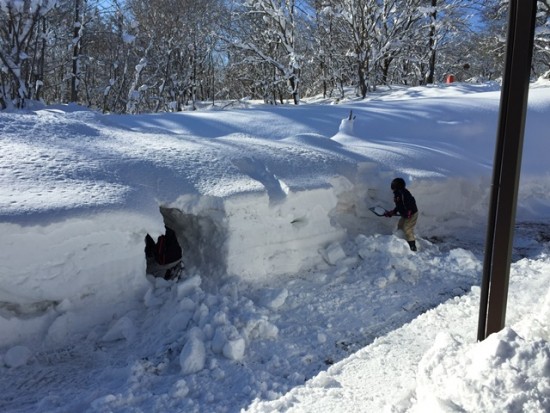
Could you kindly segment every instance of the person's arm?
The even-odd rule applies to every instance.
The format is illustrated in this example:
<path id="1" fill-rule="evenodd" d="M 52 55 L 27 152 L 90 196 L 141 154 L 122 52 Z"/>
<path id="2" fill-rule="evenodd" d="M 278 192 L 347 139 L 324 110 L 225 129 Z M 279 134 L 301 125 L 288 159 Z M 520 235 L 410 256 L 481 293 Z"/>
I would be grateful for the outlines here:
<path id="1" fill-rule="evenodd" d="M 405 210 L 405 214 L 403 216 L 406 218 L 410 218 L 414 214 L 413 210 L 413 206 L 415 205 L 414 199 L 410 193 L 411 192 L 405 191 L 402 193 L 403 206 Z"/>
<path id="2" fill-rule="evenodd" d="M 398 211 L 397 205 L 393 210 L 386 211 L 383 216 L 390 217 L 397 215 Z"/>

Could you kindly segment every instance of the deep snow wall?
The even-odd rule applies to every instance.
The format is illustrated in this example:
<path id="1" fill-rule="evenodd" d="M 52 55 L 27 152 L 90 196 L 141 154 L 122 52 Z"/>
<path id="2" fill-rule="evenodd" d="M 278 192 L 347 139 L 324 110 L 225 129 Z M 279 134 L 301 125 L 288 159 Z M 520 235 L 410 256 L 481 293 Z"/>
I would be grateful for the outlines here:
<path id="1" fill-rule="evenodd" d="M 51 345 L 72 341 L 79 336 L 90 334 L 94 326 L 116 318 L 141 305 L 150 285 L 146 277 L 145 236 L 148 232 L 155 238 L 163 232 L 163 224 L 175 229 L 182 248 L 187 277 L 197 273 L 204 275 L 205 283 L 217 284 L 221 277 L 233 276 L 249 282 L 267 282 L 278 275 L 296 273 L 331 258 L 323 253 L 327 246 L 344 238 L 347 231 L 333 219 L 341 194 L 352 189 L 353 185 L 343 177 L 322 187 L 304 190 L 288 190 L 285 196 L 275 200 L 262 192 L 242 194 L 226 198 L 191 195 L 184 195 L 171 205 L 163 205 L 155 216 L 119 211 L 86 214 L 42 225 L 25 226 L 13 223 L 0 223 L 0 230 L 5 235 L 0 255 L 3 264 L 0 285 L 0 346 L 7 346 L 31 339 L 38 333 Z"/>
<path id="2" fill-rule="evenodd" d="M 149 286 L 145 276 L 144 236 L 147 232 L 158 233 L 162 222 L 159 218 L 124 212 L 94 213 L 42 225 L 24 226 L 12 223 L 0 223 L 0 232 L 4 234 L 0 251 L 1 270 L 0 279 L 0 346 L 32 337 L 37 331 L 41 331 L 51 343 L 62 343 L 70 340 L 67 334 L 87 334 L 90 327 L 118 314 L 123 314 L 142 300 L 144 294 Z"/>
<path id="3" fill-rule="evenodd" d="M 162 205 L 156 216 L 112 211 L 78 217 L 42 225 L 23 226 L 12 223 L 0 223 L 2 234 L 13 234 L 5 238 L 0 254 L 3 265 L 0 290 L 0 346 L 13 344 L 28 339 L 39 331 L 53 344 L 69 341 L 71 335 L 88 334 L 90 327 L 125 313 L 133 306 L 140 306 L 149 286 L 145 273 L 144 236 L 148 233 L 157 237 L 162 231 L 163 223 L 175 230 L 183 250 L 186 275 L 201 274 L 204 282 L 216 286 L 221 277 L 236 277 L 246 281 L 266 284 L 279 275 L 292 274 L 321 265 L 332 265 L 338 258 L 344 241 L 360 234 L 392 234 L 398 220 L 376 217 L 367 208 L 377 204 L 391 209 L 393 202 L 389 184 L 396 173 L 386 170 L 382 171 L 375 163 L 358 164 L 356 179 L 335 175 L 324 186 L 300 190 L 288 189 L 283 196 L 274 199 L 266 192 L 244 193 L 224 198 L 186 194 L 169 204 Z M 479 180 L 451 179 L 420 179 L 403 174 L 419 206 L 420 214 L 416 236 L 427 238 L 452 236 L 459 239 L 462 231 L 471 231 L 472 226 L 485 225 L 489 191 L 489 176 L 480 176 Z M 529 216 L 536 208 L 522 196 L 518 210 L 518 219 Z"/>
<path id="4" fill-rule="evenodd" d="M 289 191 L 275 201 L 266 193 L 259 192 L 235 195 L 224 199 L 186 195 L 169 205 L 161 208 L 166 223 L 175 229 L 183 249 L 183 260 L 187 268 L 197 268 L 202 272 L 206 271 L 212 276 L 235 276 L 248 281 L 262 281 L 277 275 L 294 273 L 319 263 L 323 258 L 320 251 L 330 243 L 343 239 L 346 233 L 345 228 L 334 224 L 332 217 L 339 201 L 339 193 L 352 187 L 348 180 L 340 179 L 333 182 L 347 185 L 329 185 L 319 188 L 297 191 Z"/>
<path id="5" fill-rule="evenodd" d="M 329 246 L 360 235 L 390 234 L 396 231 L 397 218 L 390 219 L 375 216 L 368 207 L 379 205 L 387 209 L 393 209 L 393 194 L 390 188 L 391 180 L 397 176 L 403 176 L 417 201 L 420 215 L 416 231 L 418 237 L 433 238 L 449 237 L 460 238 L 462 232 L 486 225 L 489 190 L 489 176 L 481 176 L 477 179 L 449 178 L 418 178 L 386 169 L 373 162 L 358 163 L 355 176 L 333 176 L 321 187 L 302 189 L 287 189 L 284 195 L 274 199 L 267 191 L 247 192 L 225 198 L 187 194 L 160 209 L 167 225 L 176 230 L 183 252 L 183 260 L 189 272 L 196 270 L 214 280 L 224 276 L 234 276 L 247 281 L 268 282 L 270 278 L 285 274 L 293 274 L 323 263 L 332 264 L 324 251 Z"/>

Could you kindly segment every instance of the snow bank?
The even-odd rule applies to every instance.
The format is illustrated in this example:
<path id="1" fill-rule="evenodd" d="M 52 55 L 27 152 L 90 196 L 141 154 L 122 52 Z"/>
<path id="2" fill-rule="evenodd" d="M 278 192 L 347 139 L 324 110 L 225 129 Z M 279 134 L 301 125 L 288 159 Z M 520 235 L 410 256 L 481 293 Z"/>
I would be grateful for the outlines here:
<path id="1" fill-rule="evenodd" d="M 501 331 L 491 335 L 483 342 L 475 343 L 454 332 L 442 332 L 436 336 L 432 345 L 419 362 L 416 381 L 416 393 L 409 411 L 413 413 L 435 410 L 442 410 L 481 412 L 522 411 L 545 412 L 550 410 L 550 331 L 548 324 L 550 313 L 550 290 L 547 283 L 550 269 L 546 254 L 542 254 L 539 260 L 524 259 L 512 265 L 511 275 L 510 298 L 508 303 L 507 326 Z M 534 280 L 537 284 L 529 286 L 537 293 L 529 300 L 521 291 Z M 531 274 L 524 271 L 527 265 L 535 267 L 537 272 Z"/>
<path id="2" fill-rule="evenodd" d="M 506 411 L 528 411 L 539 412 L 546 411 L 550 406 L 550 343 L 546 340 L 520 337 L 512 328 L 506 328 L 502 331 L 492 335 L 480 344 L 463 344 L 448 333 L 443 333 L 437 336 L 433 345 L 424 355 L 418 366 L 416 396 L 417 400 L 410 412 L 415 413 L 430 411 L 446 411 L 459 409 L 471 412 Z"/>
<path id="3" fill-rule="evenodd" d="M 0 345 L 9 344 L 26 337 L 38 328 L 47 329 L 47 338 L 56 342 L 66 342 L 68 334 L 83 334 L 92 325 L 128 310 L 142 297 L 148 285 L 145 277 L 144 234 L 148 232 L 159 232 L 159 221 L 148 217 L 130 213 L 113 212 L 76 217 L 42 226 L 34 225 L 26 226 L 10 223 L 0 223 L 0 232 L 11 236 L 4 236 L 0 256 L 4 274 L 0 288 L 0 328 L 3 332 L 0 338 Z M 22 318 L 21 322 L 12 324 L 13 318 Z"/>
<path id="4" fill-rule="evenodd" d="M 390 180 L 398 173 L 406 178 L 424 216 L 419 221 L 419 234 L 468 222 L 466 199 L 479 199 L 481 212 L 487 185 L 471 186 L 444 182 L 452 176 L 487 172 L 487 143 L 483 144 L 479 155 L 472 159 L 462 146 L 470 147 L 482 141 L 482 134 L 495 126 L 486 118 L 496 110 L 496 99 L 490 94 L 474 102 L 459 96 L 454 99 L 456 110 L 444 115 L 438 99 L 424 98 L 422 108 L 414 101 L 404 101 L 405 109 L 382 102 L 358 103 L 347 106 L 304 105 L 300 108 L 267 108 L 239 111 L 146 115 L 135 117 L 104 115 L 76 107 L 46 108 L 27 113 L 0 113 L 3 122 L 0 167 L 13 173 L 0 176 L 0 207 L 2 244 L 7 246 L 0 252 L 5 271 L 0 278 L 1 323 L 7 327 L 12 316 L 34 314 L 24 323 L 41 327 L 61 315 L 47 335 L 60 338 L 73 322 L 65 313 L 107 302 L 120 303 L 141 295 L 144 285 L 143 239 L 146 233 L 161 234 L 164 222 L 175 229 L 184 250 L 184 262 L 188 269 L 199 268 L 214 279 L 225 274 L 260 281 L 313 266 L 323 259 L 329 263 L 339 257 L 337 249 L 324 256 L 318 252 L 349 234 L 391 233 L 393 224 L 373 217 L 367 209 L 372 202 L 391 206 Z M 116 304 L 86 315 L 83 327 L 111 309 L 114 316 Z M 547 109 L 546 99 L 540 98 L 534 116 L 541 120 Z M 451 199 L 454 212 L 436 206 Z M 428 120 L 435 136 L 424 137 Z M 26 332 L 4 335 L 16 341 Z M 346 121 L 352 108 L 355 119 Z M 28 134 L 30 128 L 41 133 Z"/>

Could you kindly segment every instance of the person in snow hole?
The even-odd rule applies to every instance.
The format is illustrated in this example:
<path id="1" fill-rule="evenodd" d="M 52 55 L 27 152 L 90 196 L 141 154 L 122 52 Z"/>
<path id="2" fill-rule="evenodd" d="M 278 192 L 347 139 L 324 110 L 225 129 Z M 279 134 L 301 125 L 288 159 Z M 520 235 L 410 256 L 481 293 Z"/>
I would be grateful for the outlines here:
<path id="1" fill-rule="evenodd" d="M 145 251 L 147 261 L 147 273 L 157 277 L 161 277 L 167 280 L 176 279 L 180 275 L 182 255 L 182 251 L 175 232 L 170 228 L 166 227 L 166 234 L 159 236 L 156 243 L 148 233 L 145 239 L 146 244 Z"/>
<path id="2" fill-rule="evenodd" d="M 418 214 L 418 210 L 415 199 L 410 192 L 406 189 L 406 185 L 403 178 L 395 178 L 391 183 L 391 188 L 394 195 L 395 208 L 393 210 L 385 212 L 383 216 L 390 217 L 396 215 L 400 216 L 398 224 L 398 228 L 404 232 L 405 238 L 410 247 L 411 251 L 417 251 L 414 232 L 417 221 Z"/>

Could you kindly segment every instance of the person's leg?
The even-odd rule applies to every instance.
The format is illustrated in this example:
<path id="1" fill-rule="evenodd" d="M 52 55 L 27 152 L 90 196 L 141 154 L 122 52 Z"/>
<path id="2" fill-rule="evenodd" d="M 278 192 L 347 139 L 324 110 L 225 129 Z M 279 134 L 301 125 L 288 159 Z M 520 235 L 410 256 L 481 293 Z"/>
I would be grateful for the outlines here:
<path id="1" fill-rule="evenodd" d="M 415 240 L 414 229 L 416 225 L 418 216 L 418 213 L 416 213 L 411 216 L 411 218 L 401 218 L 398 225 L 400 224 L 405 236 L 406 241 L 413 241 Z"/>
<path id="2" fill-rule="evenodd" d="M 404 233 L 404 228 L 405 218 L 401 217 L 400 218 L 397 225 L 397 229 L 403 231 Z"/>
<path id="3" fill-rule="evenodd" d="M 403 218 L 400 219 L 400 224 L 402 225 L 402 229 L 405 235 L 405 238 L 409 244 L 411 250 L 416 252 L 416 245 L 415 240 L 414 229 L 416 225 L 418 216 L 418 212 L 407 219 Z"/>

